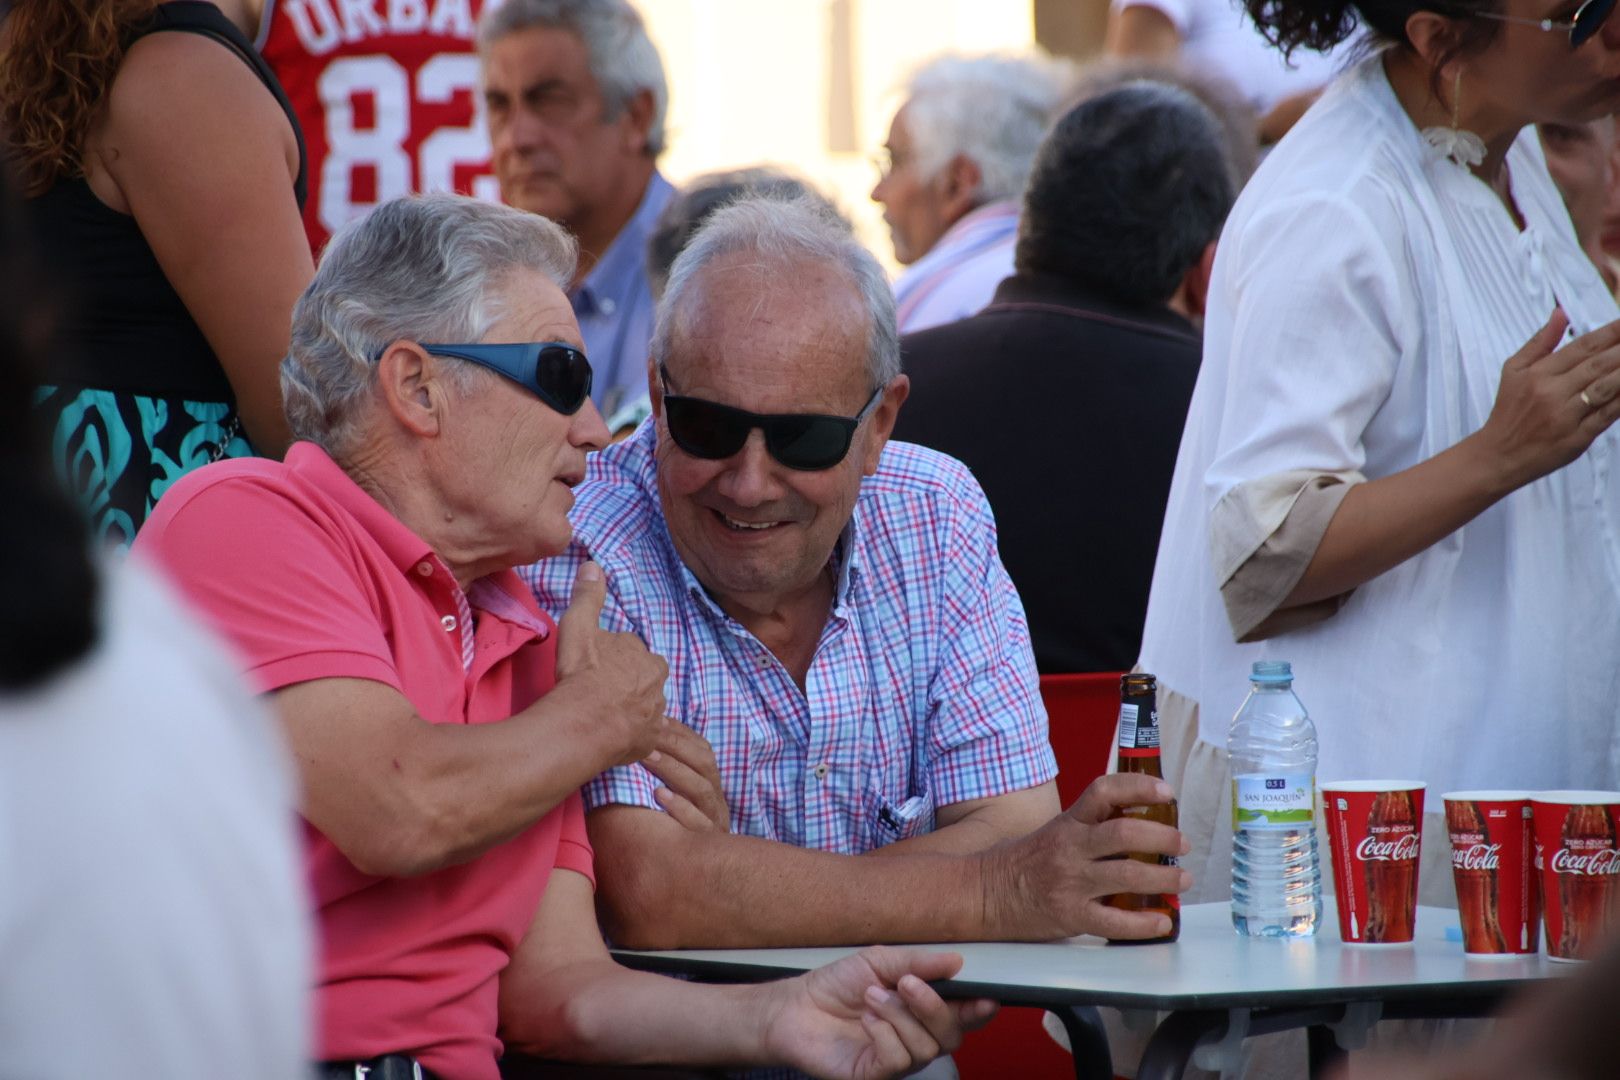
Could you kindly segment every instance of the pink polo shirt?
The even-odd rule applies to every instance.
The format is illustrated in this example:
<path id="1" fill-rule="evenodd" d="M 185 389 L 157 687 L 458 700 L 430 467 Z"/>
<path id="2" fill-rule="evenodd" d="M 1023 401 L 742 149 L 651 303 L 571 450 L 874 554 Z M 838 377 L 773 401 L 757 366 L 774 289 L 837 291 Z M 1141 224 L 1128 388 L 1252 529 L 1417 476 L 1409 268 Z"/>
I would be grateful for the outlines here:
<path id="1" fill-rule="evenodd" d="M 514 573 L 507 570 L 475 582 L 466 597 L 475 616 L 470 667 L 464 667 L 462 608 L 454 579 L 425 543 L 355 484 L 320 448 L 298 442 L 282 463 L 259 459 L 228 460 L 190 473 L 166 492 L 135 543 L 166 566 L 189 599 L 234 643 L 258 689 L 266 691 L 328 676 L 370 679 L 395 688 L 430 722 L 464 724 L 504 720 L 529 705 L 555 684 L 555 628 Z M 323 940 L 318 1001 L 319 1055 L 329 1061 L 407 1052 L 447 1078 L 495 1078 L 501 1047 L 496 1035 L 498 977 L 531 922 L 553 867 L 572 869 L 594 880 L 580 799 L 576 794 L 525 832 L 468 863 L 409 879 L 363 875 L 325 836 L 306 824 L 307 859 Z"/>

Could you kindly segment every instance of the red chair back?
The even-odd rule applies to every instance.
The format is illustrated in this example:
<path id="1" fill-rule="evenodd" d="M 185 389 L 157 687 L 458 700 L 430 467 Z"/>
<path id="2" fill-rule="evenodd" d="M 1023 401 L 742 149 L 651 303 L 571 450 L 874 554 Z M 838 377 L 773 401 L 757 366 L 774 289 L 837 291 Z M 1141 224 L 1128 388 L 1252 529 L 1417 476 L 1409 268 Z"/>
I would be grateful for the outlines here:
<path id="1" fill-rule="evenodd" d="M 1057 782 L 1062 805 L 1067 809 L 1094 779 L 1106 771 L 1117 727 L 1120 701 L 1120 673 L 1045 675 L 1040 678 L 1040 690 L 1049 718 L 1049 737 L 1059 768 Z"/>
<path id="2" fill-rule="evenodd" d="M 1120 674 L 1114 673 L 1042 676 L 1039 687 L 1049 716 L 1050 740 L 1060 769 L 1057 781 L 1062 804 L 1066 809 L 1094 779 L 1106 770 L 1118 722 Z M 1041 1028 L 1042 1011 L 1034 1008 L 1005 1008 L 989 1026 L 967 1035 L 955 1058 L 962 1080 L 993 1080 L 1014 1075 L 1030 1080 L 1063 1080 L 1074 1076 L 1074 1061 Z"/>

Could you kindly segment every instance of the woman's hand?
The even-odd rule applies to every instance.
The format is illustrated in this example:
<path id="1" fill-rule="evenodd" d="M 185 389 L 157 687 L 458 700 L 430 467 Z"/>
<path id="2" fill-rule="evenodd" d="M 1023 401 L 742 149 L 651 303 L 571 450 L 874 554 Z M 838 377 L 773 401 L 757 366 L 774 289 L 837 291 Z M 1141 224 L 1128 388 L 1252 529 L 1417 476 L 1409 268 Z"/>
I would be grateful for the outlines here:
<path id="1" fill-rule="evenodd" d="M 780 998 L 768 1022 L 766 1039 L 770 1060 L 786 1062 L 813 1075 L 848 1080 L 870 1080 L 908 1073 L 959 1047 L 963 1033 L 987 1023 L 997 1010 L 996 1003 L 981 999 L 946 1003 L 926 982 L 951 977 L 961 968 L 961 955 L 882 946 L 869 948 L 799 977 L 771 985 Z"/>
<path id="2" fill-rule="evenodd" d="M 1620 319 L 1559 347 L 1569 322 L 1561 310 L 1555 310 L 1549 322 L 1504 364 L 1496 402 L 1483 427 L 1455 445 L 1406 470 L 1350 487 L 1329 523 L 1305 571 L 1278 609 L 1305 605 L 1348 592 L 1438 542 L 1517 489 L 1573 461 L 1620 416 Z"/>
<path id="3" fill-rule="evenodd" d="M 1555 310 L 1550 320 L 1503 367 L 1498 394 L 1490 416 L 1478 434 L 1478 445 L 1493 457 L 1505 494 L 1570 463 L 1620 416 L 1620 319 L 1559 347 L 1569 322 L 1561 310 Z"/>

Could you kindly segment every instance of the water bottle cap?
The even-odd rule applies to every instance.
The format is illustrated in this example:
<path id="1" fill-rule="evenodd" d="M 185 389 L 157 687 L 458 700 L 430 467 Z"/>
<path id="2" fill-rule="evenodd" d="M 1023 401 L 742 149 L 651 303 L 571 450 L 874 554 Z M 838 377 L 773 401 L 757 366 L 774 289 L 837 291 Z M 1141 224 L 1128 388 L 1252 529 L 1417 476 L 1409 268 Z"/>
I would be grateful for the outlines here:
<path id="1" fill-rule="evenodd" d="M 1293 678 L 1290 662 L 1277 660 L 1263 660 L 1254 662 L 1252 666 L 1251 681 L 1258 683 L 1271 684 L 1282 684 L 1291 683 Z"/>

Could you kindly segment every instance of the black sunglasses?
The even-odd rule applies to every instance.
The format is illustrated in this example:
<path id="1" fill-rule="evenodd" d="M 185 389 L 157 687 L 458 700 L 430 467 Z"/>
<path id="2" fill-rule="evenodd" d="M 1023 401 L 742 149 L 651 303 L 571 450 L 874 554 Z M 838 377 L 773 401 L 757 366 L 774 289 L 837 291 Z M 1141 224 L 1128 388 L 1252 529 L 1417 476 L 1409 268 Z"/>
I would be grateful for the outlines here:
<path id="1" fill-rule="evenodd" d="M 592 369 L 584 353 L 569 344 L 558 342 L 495 344 L 434 344 L 423 342 L 419 347 L 431 354 L 451 357 L 474 363 L 497 372 L 535 394 L 547 405 L 563 415 L 574 415 L 589 397 L 592 384 Z"/>
<path id="2" fill-rule="evenodd" d="M 1578 47 L 1596 34 L 1611 15 L 1616 5 L 1616 0 L 1586 0 L 1569 19 L 1536 19 L 1482 11 L 1470 12 L 1472 16 L 1498 21 L 1533 26 L 1545 32 L 1568 32 L 1572 50 Z"/>
<path id="3" fill-rule="evenodd" d="M 783 466 L 800 471 L 819 471 L 834 467 L 846 457 L 856 430 L 882 399 L 883 387 L 879 387 L 855 417 L 807 413 L 783 414 L 758 414 L 698 398 L 670 394 L 667 371 L 662 364 L 658 365 L 663 394 L 664 416 L 671 438 L 682 451 L 694 457 L 711 460 L 726 459 L 740 452 L 755 427 L 762 431 L 769 454 Z"/>

